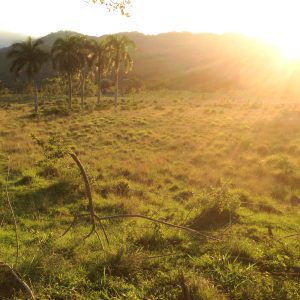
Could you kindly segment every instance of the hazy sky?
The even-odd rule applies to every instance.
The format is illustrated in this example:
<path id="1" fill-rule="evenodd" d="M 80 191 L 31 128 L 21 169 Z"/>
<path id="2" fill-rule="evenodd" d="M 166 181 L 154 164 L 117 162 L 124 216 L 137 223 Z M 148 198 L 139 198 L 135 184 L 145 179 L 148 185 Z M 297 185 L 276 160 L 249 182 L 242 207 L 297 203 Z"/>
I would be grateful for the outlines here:
<path id="1" fill-rule="evenodd" d="M 297 40 L 300 36 L 300 0 L 133 0 L 130 9 L 131 18 L 122 17 L 119 13 L 110 13 L 102 6 L 93 4 L 87 0 L 0 0 L 0 30 L 29 34 L 35 36 L 40 36 L 60 30 L 72 30 L 87 34 L 96 35 L 125 31 L 139 31 L 145 33 L 155 33 L 173 31 L 212 32 L 216 33 L 233 32 L 239 32 L 258 37 L 274 43 L 282 47 L 286 47 L 286 51 L 300 51 L 300 46 Z"/>

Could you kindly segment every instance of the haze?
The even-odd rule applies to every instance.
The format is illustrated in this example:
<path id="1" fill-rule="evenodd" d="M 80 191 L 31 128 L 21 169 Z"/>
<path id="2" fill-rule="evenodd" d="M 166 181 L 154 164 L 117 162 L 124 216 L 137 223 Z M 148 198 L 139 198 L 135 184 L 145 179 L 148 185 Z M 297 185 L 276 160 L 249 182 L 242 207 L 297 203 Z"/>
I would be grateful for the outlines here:
<path id="1" fill-rule="evenodd" d="M 246 1 L 234 0 L 213 0 L 209 1 L 189 0 L 182 1 L 178 0 L 133 0 L 129 11 L 132 17 L 128 18 L 122 17 L 118 12 L 110 13 L 103 7 L 96 6 L 89 1 L 79 0 L 54 0 L 50 1 L 30 0 L 12 0 L 0 2 L 0 30 L 21 33 L 34 36 L 40 36 L 60 30 L 71 30 L 91 35 L 100 35 L 108 33 L 136 31 L 148 34 L 173 31 L 207 32 L 216 33 L 235 32 L 242 33 L 259 38 L 280 47 L 284 54 L 289 57 L 295 57 L 300 56 L 300 46 L 297 38 L 300 34 L 300 21 L 298 14 L 300 6 L 299 1 L 291 0 L 266 0 L 262 1 L 256 0 Z"/>

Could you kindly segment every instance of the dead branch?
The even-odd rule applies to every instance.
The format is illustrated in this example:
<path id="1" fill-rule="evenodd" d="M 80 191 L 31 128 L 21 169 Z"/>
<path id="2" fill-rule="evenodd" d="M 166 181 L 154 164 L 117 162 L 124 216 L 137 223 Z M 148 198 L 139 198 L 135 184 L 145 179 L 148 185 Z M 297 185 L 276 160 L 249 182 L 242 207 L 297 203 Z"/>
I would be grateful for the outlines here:
<path id="1" fill-rule="evenodd" d="M 100 226 L 108 244 L 109 244 L 109 240 L 107 234 L 103 225 L 101 221 L 106 220 L 110 220 L 120 218 L 138 218 L 143 219 L 170 227 L 179 229 L 187 232 L 196 236 L 213 240 L 220 240 L 215 237 L 210 236 L 198 231 L 184 226 L 173 224 L 167 222 L 142 215 L 136 214 L 125 214 L 121 215 L 107 216 L 99 217 L 95 212 L 90 183 L 86 172 L 81 162 L 76 154 L 72 152 L 69 153 L 79 169 L 84 181 L 85 185 L 85 189 L 88 200 L 88 206 L 89 214 L 83 214 L 74 216 L 72 223 L 70 225 L 65 231 L 62 236 L 66 235 L 71 229 L 71 228 L 75 226 L 79 218 L 89 216 L 92 226 L 90 232 L 83 238 L 86 239 L 95 233 L 101 244 L 103 249 L 104 247 L 101 239 L 99 233 L 98 235 L 96 220 L 99 222 Z"/>
<path id="2" fill-rule="evenodd" d="M 0 267 L 4 267 L 8 269 L 10 273 L 17 281 L 20 285 L 20 286 L 24 288 L 32 300 L 35 300 L 35 297 L 31 289 L 27 283 L 23 280 L 22 279 L 17 273 L 14 269 L 7 264 L 2 262 L 0 262 Z"/>
<path id="3" fill-rule="evenodd" d="M 81 215 L 75 215 L 73 220 L 71 224 L 69 226 L 61 236 L 62 237 L 66 235 L 77 222 L 79 217 L 82 217 L 89 216 L 89 214 L 83 214 Z"/>
<path id="4" fill-rule="evenodd" d="M 292 237 L 300 236 L 300 233 L 295 233 L 297 234 L 293 234 L 285 236 L 280 237 L 279 239 L 291 238 Z"/>
<path id="5" fill-rule="evenodd" d="M 84 181 L 85 185 L 85 187 L 86 195 L 88 199 L 88 203 L 89 215 L 92 226 L 91 231 L 83 238 L 86 239 L 89 237 L 94 233 L 95 233 L 99 240 L 104 250 L 104 246 L 100 237 L 97 231 L 96 216 L 94 208 L 93 200 L 92 196 L 91 187 L 87 174 L 84 167 L 78 157 L 75 153 L 70 152 L 69 154 L 76 164 L 79 169 Z M 108 244 L 109 244 L 109 240 L 103 224 L 99 221 L 100 226 L 103 233 Z M 64 235 L 76 224 L 78 217 L 75 216 L 73 222 L 65 232 L 63 235 Z"/>
<path id="6" fill-rule="evenodd" d="M 209 239 L 218 240 L 216 237 L 210 236 L 196 230 L 183 226 L 170 223 L 160 220 L 159 220 L 149 217 L 143 215 L 133 214 L 124 214 L 120 215 L 106 216 L 100 217 L 96 215 L 95 216 L 98 221 L 105 220 L 109 220 L 121 218 L 139 218 L 143 219 L 156 223 L 161 224 L 166 226 L 175 228 L 186 231 L 194 235 Z"/>
<path id="7" fill-rule="evenodd" d="M 172 253 L 168 254 L 165 254 L 153 256 L 149 256 L 144 259 L 154 259 L 161 258 L 170 257 L 179 256 L 183 256 L 183 254 L 177 253 Z"/>

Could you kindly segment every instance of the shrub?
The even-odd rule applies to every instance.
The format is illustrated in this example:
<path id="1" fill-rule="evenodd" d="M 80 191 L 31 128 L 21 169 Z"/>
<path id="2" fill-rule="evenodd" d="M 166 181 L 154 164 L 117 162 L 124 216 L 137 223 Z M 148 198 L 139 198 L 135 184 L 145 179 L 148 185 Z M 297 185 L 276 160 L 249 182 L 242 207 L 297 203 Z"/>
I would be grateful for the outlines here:
<path id="1" fill-rule="evenodd" d="M 240 206 L 240 200 L 239 196 L 236 192 L 232 191 L 225 186 L 221 186 L 221 187 L 213 189 L 206 195 L 203 196 L 207 198 L 206 203 L 206 208 L 197 216 L 190 222 L 191 227 L 197 229 L 210 229 L 220 227 L 228 224 L 238 218 L 237 210 Z"/>

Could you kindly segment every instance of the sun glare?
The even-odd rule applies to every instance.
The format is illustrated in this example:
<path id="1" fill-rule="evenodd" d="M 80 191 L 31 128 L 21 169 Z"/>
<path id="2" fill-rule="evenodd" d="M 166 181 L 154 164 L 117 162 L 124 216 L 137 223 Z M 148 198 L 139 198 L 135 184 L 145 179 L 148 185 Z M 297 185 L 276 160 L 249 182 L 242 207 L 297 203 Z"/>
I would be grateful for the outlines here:
<path id="1" fill-rule="evenodd" d="M 293 35 L 288 33 L 281 37 L 277 40 L 273 41 L 273 44 L 278 47 L 282 54 L 285 58 L 291 60 L 300 58 L 300 36 L 298 39 L 297 35 Z"/>

